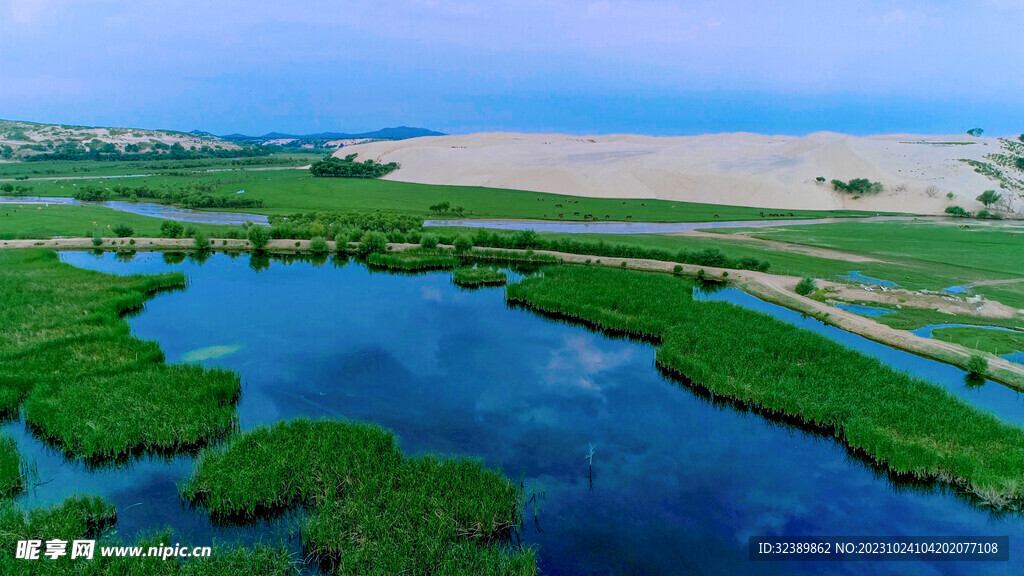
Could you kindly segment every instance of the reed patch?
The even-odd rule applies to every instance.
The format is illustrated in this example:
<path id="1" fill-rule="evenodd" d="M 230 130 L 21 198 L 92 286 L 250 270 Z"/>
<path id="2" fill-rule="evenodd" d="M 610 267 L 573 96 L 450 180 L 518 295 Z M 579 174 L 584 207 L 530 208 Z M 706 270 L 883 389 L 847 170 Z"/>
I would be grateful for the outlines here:
<path id="1" fill-rule="evenodd" d="M 179 273 L 148 276 L 116 276 L 75 268 L 60 262 L 54 252 L 32 250 L 0 252 L 0 323 L 4 336 L 0 343 L 0 414 L 14 419 L 23 405 L 26 423 L 36 435 L 70 455 L 96 464 L 145 452 L 171 452 L 186 448 L 197 448 L 230 432 L 235 426 L 234 406 L 240 392 L 238 376 L 228 371 L 206 369 L 199 366 L 167 365 L 157 344 L 133 338 L 123 316 L 141 309 L 146 299 L 160 291 L 184 288 L 186 279 Z"/>
<path id="2" fill-rule="evenodd" d="M 453 281 L 456 285 L 467 288 L 476 288 L 488 286 L 502 286 L 506 284 L 507 280 L 507 275 L 504 271 L 498 270 L 492 267 L 462 267 L 453 271 L 452 276 Z"/>
<path id="3" fill-rule="evenodd" d="M 502 475 L 471 460 L 431 457 L 404 458 L 392 433 L 377 426 L 345 421 L 313 421 L 301 419 L 258 428 L 234 438 L 224 446 L 205 450 L 190 479 L 180 487 L 186 500 L 209 510 L 211 516 L 222 522 L 245 523 L 301 505 L 311 511 L 302 533 L 306 555 L 322 567 L 343 574 L 394 574 L 405 573 L 533 575 L 537 571 L 533 550 L 512 547 L 508 535 L 520 523 L 522 501 L 519 488 Z"/>

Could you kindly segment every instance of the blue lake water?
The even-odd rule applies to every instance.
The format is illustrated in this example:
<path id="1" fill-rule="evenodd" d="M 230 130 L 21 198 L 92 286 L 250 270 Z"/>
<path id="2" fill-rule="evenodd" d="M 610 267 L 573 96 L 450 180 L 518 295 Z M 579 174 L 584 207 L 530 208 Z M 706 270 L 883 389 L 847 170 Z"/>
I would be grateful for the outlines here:
<path id="1" fill-rule="evenodd" d="M 161 254 L 142 253 L 127 263 L 110 254 L 64 253 L 61 258 L 78 266 L 118 273 L 182 270 L 189 277 L 188 290 L 157 295 L 129 322 L 135 335 L 159 342 L 171 363 L 189 357 L 240 372 L 244 387 L 238 410 L 242 429 L 300 416 L 357 418 L 395 429 L 406 453 L 440 452 L 475 456 L 524 482 L 527 492 L 544 492 L 537 523 L 527 522 L 521 536 L 537 548 L 544 575 L 674 574 L 1019 574 L 1024 568 L 1024 520 L 1020 515 L 994 516 L 945 489 L 898 486 L 853 457 L 834 441 L 747 413 L 711 403 L 656 371 L 652 345 L 609 337 L 505 305 L 503 289 L 460 290 L 445 271 L 415 276 L 371 272 L 357 263 L 273 262 L 258 272 L 246 256 L 215 255 L 205 262 L 167 263 Z M 94 472 L 49 453 L 21 431 L 19 446 L 38 463 L 40 486 L 21 501 L 28 505 L 52 502 L 74 492 L 103 494 L 118 506 L 121 535 L 170 524 L 188 543 L 287 531 L 289 524 L 234 531 L 211 526 L 201 511 L 190 511 L 178 502 L 175 484 L 191 470 L 191 458 L 144 460 L 123 469 Z M 1009 563 L 911 562 L 837 564 L 748 561 L 747 538 L 754 535 L 886 536 L 1011 536 Z M 835 330 L 831 336 L 875 353 L 896 367 L 921 375 L 1014 422 L 1022 421 L 1024 406 L 1017 395 L 993 383 L 971 390 L 964 388 L 960 371 Z M 729 289 L 710 296 L 761 309 L 825 333 L 829 327 Z M 595 446 L 593 485 L 588 479 L 585 455 L 590 444 Z"/>

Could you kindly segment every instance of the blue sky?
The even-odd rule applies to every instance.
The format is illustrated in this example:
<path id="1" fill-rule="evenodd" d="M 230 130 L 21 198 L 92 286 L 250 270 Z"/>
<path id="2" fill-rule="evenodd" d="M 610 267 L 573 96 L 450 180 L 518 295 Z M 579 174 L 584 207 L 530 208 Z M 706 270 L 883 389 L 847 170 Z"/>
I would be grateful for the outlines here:
<path id="1" fill-rule="evenodd" d="M 374 2 L 302 1 L 1 0 L 0 5 L 0 118 L 66 123 L 251 133 L 268 132 L 360 131 L 405 124 L 455 133 L 494 130 L 669 134 L 739 131 L 799 134 L 815 131 L 957 133 L 978 125 L 991 135 L 1024 133 L 1024 0 L 820 1 L 492 0 L 488 1 L 380 0 Z"/>

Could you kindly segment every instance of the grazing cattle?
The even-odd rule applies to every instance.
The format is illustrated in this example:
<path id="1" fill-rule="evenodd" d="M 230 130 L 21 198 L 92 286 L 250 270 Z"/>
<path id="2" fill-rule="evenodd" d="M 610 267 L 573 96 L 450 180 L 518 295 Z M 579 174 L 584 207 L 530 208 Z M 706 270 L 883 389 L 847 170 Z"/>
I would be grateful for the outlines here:
<path id="1" fill-rule="evenodd" d="M 557 217 L 559 218 L 563 218 L 563 214 L 561 213 L 559 213 Z"/>

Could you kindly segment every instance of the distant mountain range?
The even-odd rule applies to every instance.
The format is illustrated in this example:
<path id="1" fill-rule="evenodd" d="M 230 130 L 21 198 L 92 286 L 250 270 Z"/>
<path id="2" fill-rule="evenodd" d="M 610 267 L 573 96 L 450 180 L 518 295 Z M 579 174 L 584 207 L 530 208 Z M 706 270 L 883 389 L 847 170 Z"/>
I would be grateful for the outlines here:
<path id="1" fill-rule="evenodd" d="M 421 128 L 400 126 L 391 128 L 386 128 L 371 132 L 355 133 L 326 132 L 300 135 L 272 132 L 259 136 L 251 136 L 238 133 L 218 136 L 223 139 L 233 141 L 261 141 L 285 139 L 306 140 L 325 140 L 366 139 L 401 140 L 426 136 L 441 136 L 443 133 Z M 194 129 L 190 134 L 206 136 L 212 134 Z"/>

